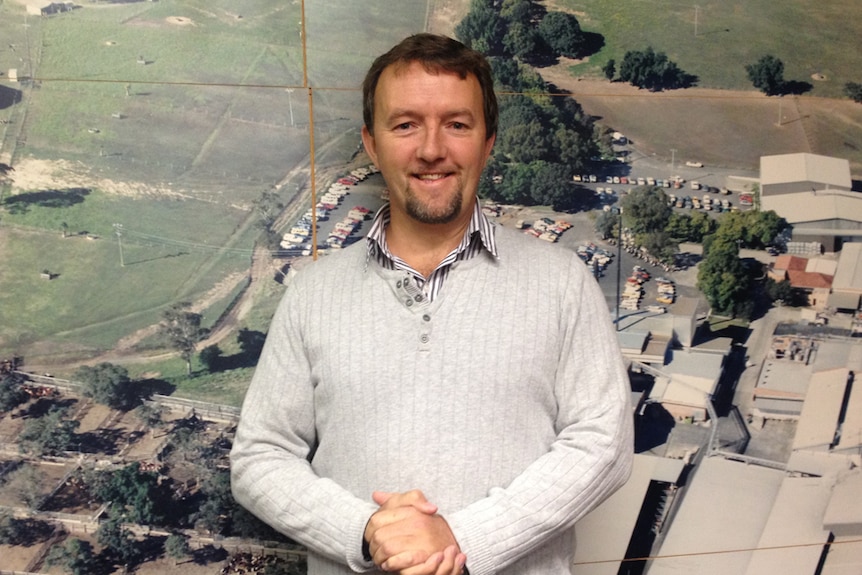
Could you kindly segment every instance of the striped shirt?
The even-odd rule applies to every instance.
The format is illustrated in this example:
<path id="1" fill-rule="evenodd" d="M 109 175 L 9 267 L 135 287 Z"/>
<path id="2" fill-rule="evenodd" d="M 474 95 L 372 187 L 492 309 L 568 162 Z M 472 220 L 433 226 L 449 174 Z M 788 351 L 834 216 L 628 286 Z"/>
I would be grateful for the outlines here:
<path id="1" fill-rule="evenodd" d="M 457 261 L 463 261 L 473 258 L 484 250 L 494 257 L 498 257 L 493 226 L 481 210 L 478 201 L 476 201 L 468 227 L 460 244 L 445 257 L 427 279 L 404 261 L 390 252 L 386 240 L 386 228 L 390 221 L 390 204 L 385 204 L 376 214 L 366 239 L 368 248 L 366 262 L 372 257 L 385 269 L 407 271 L 415 280 L 408 290 L 413 297 L 425 298 L 431 301 L 438 295 L 453 263 Z"/>

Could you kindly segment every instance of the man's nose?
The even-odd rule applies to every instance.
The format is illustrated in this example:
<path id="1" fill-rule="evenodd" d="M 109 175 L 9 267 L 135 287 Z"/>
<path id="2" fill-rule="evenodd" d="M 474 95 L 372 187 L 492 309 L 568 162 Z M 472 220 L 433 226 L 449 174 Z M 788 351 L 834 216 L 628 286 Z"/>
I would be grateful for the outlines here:
<path id="1" fill-rule="evenodd" d="M 423 160 L 428 162 L 440 159 L 445 153 L 445 145 L 442 130 L 435 127 L 429 127 L 423 131 L 422 138 L 418 151 L 418 156 Z"/>

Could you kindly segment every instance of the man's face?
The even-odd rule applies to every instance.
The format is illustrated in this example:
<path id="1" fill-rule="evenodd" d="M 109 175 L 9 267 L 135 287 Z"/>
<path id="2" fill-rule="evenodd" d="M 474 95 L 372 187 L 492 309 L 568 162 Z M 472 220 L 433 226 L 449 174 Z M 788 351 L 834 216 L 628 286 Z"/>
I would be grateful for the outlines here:
<path id="1" fill-rule="evenodd" d="M 470 218 L 480 175 L 492 149 L 494 138 L 486 139 L 481 86 L 472 74 L 463 80 L 456 74 L 444 72 L 430 74 L 418 61 L 398 67 L 388 67 L 380 76 L 375 93 L 373 136 L 363 126 L 362 137 L 367 151 L 382 173 L 389 187 L 393 220 L 403 215 L 424 224 L 444 224 Z"/>

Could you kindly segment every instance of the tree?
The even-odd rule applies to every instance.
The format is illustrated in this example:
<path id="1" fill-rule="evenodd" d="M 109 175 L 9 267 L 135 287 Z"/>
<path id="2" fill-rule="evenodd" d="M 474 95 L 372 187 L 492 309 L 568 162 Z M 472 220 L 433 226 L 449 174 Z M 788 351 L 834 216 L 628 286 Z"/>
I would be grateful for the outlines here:
<path id="1" fill-rule="evenodd" d="M 613 81 L 613 79 L 616 73 L 616 63 L 614 59 L 609 59 L 603 67 L 602 70 L 605 76 L 609 81 Z"/>
<path id="2" fill-rule="evenodd" d="M 765 55 L 759 59 L 756 63 L 747 65 L 745 68 L 749 79 L 752 83 L 754 87 L 760 90 L 769 96 L 781 94 L 785 86 L 785 82 L 783 77 L 784 65 L 781 60 L 771 55 Z"/>
<path id="3" fill-rule="evenodd" d="M 121 564 L 127 567 L 140 562 L 142 555 L 138 543 L 131 532 L 123 526 L 123 520 L 122 516 L 113 515 L 101 523 L 97 531 L 98 542 Z"/>
<path id="4" fill-rule="evenodd" d="M 260 197 L 253 202 L 254 208 L 257 213 L 259 218 L 256 223 L 257 227 L 262 230 L 263 236 L 263 243 L 269 250 L 274 250 L 279 248 L 281 237 L 274 228 L 277 219 L 284 207 L 284 205 L 278 195 L 277 191 L 274 187 L 263 192 Z"/>
<path id="5" fill-rule="evenodd" d="M 572 58 L 576 58 L 580 56 L 585 44 L 585 38 L 577 19 L 574 15 L 567 13 L 554 11 L 546 14 L 539 24 L 539 33 L 544 41 L 555 53 Z"/>
<path id="6" fill-rule="evenodd" d="M 768 276 L 765 281 L 764 288 L 765 292 L 772 302 L 776 303 L 780 303 L 788 305 L 793 305 L 796 303 L 794 289 L 791 285 L 789 280 L 785 279 L 780 281 L 776 281 Z"/>
<path id="7" fill-rule="evenodd" d="M 171 501 L 171 494 L 166 483 L 160 484 L 156 473 L 140 470 L 138 464 L 133 463 L 116 470 L 104 471 L 95 475 L 90 481 L 91 491 L 101 502 L 110 502 L 113 515 L 119 517 L 125 516 L 129 522 L 145 524 L 161 524 Z"/>
<path id="8" fill-rule="evenodd" d="M 539 51 L 542 45 L 542 39 L 539 33 L 532 25 L 519 22 L 513 22 L 509 27 L 507 32 L 503 38 L 503 46 L 509 53 L 521 60 L 525 60 L 535 53 Z"/>
<path id="9" fill-rule="evenodd" d="M 846 95 L 856 103 L 862 103 L 862 84 L 853 82 L 849 82 L 845 84 L 844 91 Z"/>
<path id="10" fill-rule="evenodd" d="M 219 362 L 223 353 L 220 347 L 216 343 L 203 348 L 199 354 L 200 361 L 209 372 L 214 372 L 218 370 Z"/>
<path id="11" fill-rule="evenodd" d="M 164 313 L 164 318 L 162 324 L 162 332 L 169 340 L 171 347 L 178 351 L 187 364 L 187 374 L 191 376 L 191 360 L 196 350 L 197 343 L 206 337 L 208 330 L 201 327 L 202 315 L 187 310 L 191 305 L 188 301 L 174 305 Z"/>
<path id="12" fill-rule="evenodd" d="M 661 189 L 651 186 L 643 186 L 636 188 L 622 199 L 621 203 L 623 210 L 624 220 L 635 235 L 644 234 L 664 230 L 667 226 L 672 210 L 668 203 L 666 194 Z"/>
<path id="13" fill-rule="evenodd" d="M 187 537 L 179 533 L 171 533 L 166 539 L 164 545 L 165 552 L 168 557 L 172 558 L 174 566 L 176 566 L 179 560 L 186 558 L 190 554 L 190 549 Z"/>
<path id="14" fill-rule="evenodd" d="M 36 510 L 42 501 L 45 495 L 44 489 L 46 481 L 46 475 L 37 465 L 25 465 L 20 468 L 15 470 L 9 481 L 9 485 L 21 500 L 30 508 Z"/>
<path id="15" fill-rule="evenodd" d="M 681 88 L 691 85 L 696 78 L 684 72 L 662 52 L 655 52 L 651 46 L 643 51 L 629 51 L 625 55 L 619 69 L 619 76 L 622 81 L 627 82 L 635 86 L 653 91 Z"/>
<path id="16" fill-rule="evenodd" d="M 496 9 L 487 0 L 471 0 L 470 8 L 468 13 L 455 28 L 455 37 L 466 45 L 487 55 L 498 53 L 501 47 L 501 39 L 505 32 L 504 23 Z"/>
<path id="17" fill-rule="evenodd" d="M 160 406 L 147 403 L 143 403 L 134 410 L 135 416 L 143 423 L 145 427 L 149 428 L 152 436 L 153 436 L 156 428 L 163 427 L 165 423 L 163 417 L 163 410 Z"/>
<path id="18" fill-rule="evenodd" d="M 656 230 L 643 235 L 640 242 L 647 252 L 662 262 L 669 263 L 673 262 L 674 257 L 678 250 L 678 241 L 670 237 L 666 230 Z"/>
<path id="19" fill-rule="evenodd" d="M 72 442 L 74 431 L 81 423 L 76 420 L 66 419 L 66 410 L 55 406 L 45 415 L 39 418 L 27 420 L 19 436 L 19 447 L 23 452 L 32 453 L 39 456 L 46 455 L 57 455 L 67 450 Z"/>
<path id="20" fill-rule="evenodd" d="M 603 239 L 607 239 L 611 237 L 616 237 L 618 231 L 617 227 L 620 223 L 620 214 L 616 211 L 609 211 L 601 211 L 595 221 L 594 226 L 597 234 Z"/>
<path id="21" fill-rule="evenodd" d="M 560 164 L 542 161 L 536 161 L 530 165 L 533 175 L 531 181 L 530 193 L 533 204 L 550 206 L 556 209 L 560 207 L 571 187 L 571 180 L 568 169 Z"/>
<path id="22" fill-rule="evenodd" d="M 97 562 L 97 558 L 93 552 L 92 545 L 88 542 L 73 538 L 65 543 L 65 545 L 54 545 L 51 549 L 46 558 L 46 562 L 49 566 L 58 565 L 62 567 L 66 572 L 72 575 L 88 575 L 95 572 L 95 566 Z"/>
<path id="23" fill-rule="evenodd" d="M 17 373 L 9 372 L 4 372 L 0 374 L 0 413 L 2 413 L 10 411 L 26 401 L 28 397 L 20 385 L 24 382 L 23 377 Z"/>
<path id="24" fill-rule="evenodd" d="M 705 254 L 698 268 L 697 286 L 715 311 L 720 314 L 746 316 L 751 310 L 750 288 L 751 284 L 750 275 L 738 256 L 739 250 L 737 242 L 726 238 L 718 233 L 704 246 Z"/>
<path id="25" fill-rule="evenodd" d="M 85 396 L 93 398 L 97 402 L 115 409 L 128 410 L 134 400 L 132 396 L 129 376 L 127 368 L 106 362 L 93 366 L 82 366 L 74 372 L 73 378 L 83 383 Z"/>
<path id="26" fill-rule="evenodd" d="M 787 222 L 773 211 L 748 210 L 744 212 L 731 212 L 724 215 L 716 232 L 719 235 L 729 241 L 738 242 L 740 246 L 755 249 L 761 249 L 773 243 L 774 239 L 788 226 Z"/>

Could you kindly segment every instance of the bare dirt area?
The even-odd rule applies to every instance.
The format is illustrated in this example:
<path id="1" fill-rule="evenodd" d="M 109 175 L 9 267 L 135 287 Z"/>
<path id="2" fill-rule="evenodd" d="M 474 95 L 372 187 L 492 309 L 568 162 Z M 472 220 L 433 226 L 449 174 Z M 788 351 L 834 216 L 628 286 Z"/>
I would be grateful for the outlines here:
<path id="1" fill-rule="evenodd" d="M 38 544 L 27 546 L 20 546 L 0 545 L 0 557 L 2 557 L 2 564 L 0 566 L 3 570 L 15 572 L 20 571 L 25 571 L 31 562 L 39 552 L 41 546 Z"/>
<path id="2" fill-rule="evenodd" d="M 193 20 L 189 18 L 185 17 L 174 16 L 166 17 L 166 22 L 173 25 L 182 26 L 194 26 L 195 24 Z"/>
<path id="3" fill-rule="evenodd" d="M 771 97 L 755 92 L 693 88 L 652 93 L 620 82 L 575 77 L 567 70 L 575 61 L 562 59 L 558 65 L 539 69 L 539 73 L 562 93 L 570 95 L 604 126 L 624 132 L 636 148 L 645 155 L 671 160 L 671 150 L 676 150 L 676 159 L 696 159 L 708 165 L 749 170 L 758 168 L 760 156 L 804 152 L 849 158 L 853 172 L 862 169 L 862 107 L 848 101 L 801 96 Z"/>
<path id="4" fill-rule="evenodd" d="M 62 190 L 75 188 L 98 189 L 106 193 L 136 198 L 162 198 L 166 197 L 181 198 L 186 197 L 181 193 L 177 192 L 168 187 L 157 184 L 127 181 L 119 182 L 93 175 L 90 169 L 83 164 L 64 160 L 47 160 L 25 157 L 16 162 L 14 171 L 11 175 L 13 193 L 38 190 Z"/>

